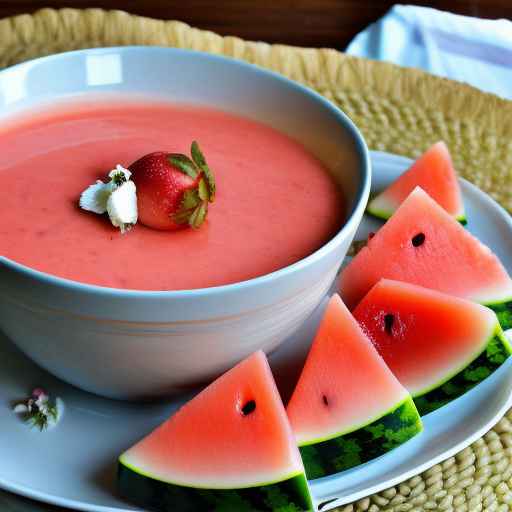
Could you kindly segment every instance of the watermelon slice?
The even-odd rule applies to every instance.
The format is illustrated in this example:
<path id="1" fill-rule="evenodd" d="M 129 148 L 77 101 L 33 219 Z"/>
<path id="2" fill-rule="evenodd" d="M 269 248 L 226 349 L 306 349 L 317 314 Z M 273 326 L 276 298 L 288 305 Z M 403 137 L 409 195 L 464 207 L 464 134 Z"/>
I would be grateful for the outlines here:
<path id="1" fill-rule="evenodd" d="M 404 173 L 386 189 L 375 197 L 368 205 L 367 212 L 377 217 L 387 220 L 414 189 L 417 185 L 422 188 L 442 207 L 459 222 L 466 223 L 466 219 L 461 191 L 447 146 L 441 141 L 432 146 Z"/>
<path id="2" fill-rule="evenodd" d="M 418 186 L 402 204 L 394 214 L 342 271 L 339 283 L 341 296 L 349 308 L 353 308 L 380 278 L 394 279 L 420 285 L 481 303 L 494 309 L 504 330 L 512 327 L 512 280 L 497 257 L 458 223 Z"/>
<path id="3" fill-rule="evenodd" d="M 353 314 L 396 376 L 412 395 L 421 414 L 427 414 L 460 396 L 494 372 L 512 354 L 512 347 L 504 335 L 496 316 L 492 310 L 479 304 L 419 286 L 393 280 L 381 280 L 371 290 L 356 308 Z"/>
<path id="4" fill-rule="evenodd" d="M 421 420 L 410 395 L 392 373 L 340 299 L 338 295 L 334 295 L 330 300 L 297 385 L 287 407 L 287 412 L 299 446 L 308 478 L 318 478 L 344 470 L 379 456 L 407 441 L 422 430 Z"/>
<path id="5" fill-rule="evenodd" d="M 240 363 L 216 380 L 152 433 L 121 455 L 119 462 L 118 482 L 121 494 L 143 507 L 164 511 L 230 510 L 243 511 L 283 510 L 294 512 L 313 509 L 302 462 L 286 414 L 264 354 L 260 351 Z"/>

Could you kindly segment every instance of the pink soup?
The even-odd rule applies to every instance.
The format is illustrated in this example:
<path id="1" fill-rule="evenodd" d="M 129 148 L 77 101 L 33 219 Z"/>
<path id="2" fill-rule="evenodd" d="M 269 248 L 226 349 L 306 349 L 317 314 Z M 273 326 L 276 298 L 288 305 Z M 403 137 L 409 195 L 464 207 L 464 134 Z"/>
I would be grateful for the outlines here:
<path id="1" fill-rule="evenodd" d="M 139 101 L 89 102 L 50 108 L 8 118 L 0 126 L 0 254 L 34 269 L 72 280 L 101 286 L 143 290 L 181 290 L 224 285 L 260 276 L 294 263 L 320 248 L 342 227 L 345 214 L 344 196 L 321 163 L 297 142 L 268 126 L 245 118 L 208 108 Z M 80 193 L 97 179 L 105 179 L 107 172 L 118 163 L 126 166 L 145 154 L 156 151 L 189 153 L 190 142 L 198 141 L 216 177 L 218 190 L 216 202 L 211 205 L 207 222 L 198 230 L 188 229 L 176 232 L 151 230 L 139 224 L 124 235 L 110 224 L 108 218 L 80 210 L 77 205 Z"/>

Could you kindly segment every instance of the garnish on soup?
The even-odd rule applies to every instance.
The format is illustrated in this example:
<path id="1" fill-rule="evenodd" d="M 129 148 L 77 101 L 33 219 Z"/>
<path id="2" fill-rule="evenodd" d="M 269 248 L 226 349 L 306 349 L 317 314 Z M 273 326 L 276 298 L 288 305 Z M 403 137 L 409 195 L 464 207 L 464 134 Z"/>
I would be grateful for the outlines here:
<path id="1" fill-rule="evenodd" d="M 99 214 L 107 213 L 113 226 L 119 227 L 123 234 L 133 227 L 138 220 L 148 227 L 160 230 L 174 230 L 186 227 L 199 228 L 207 217 L 209 204 L 215 201 L 216 186 L 214 177 L 197 142 L 191 144 L 191 158 L 186 155 L 178 153 L 156 152 L 148 154 L 133 163 L 126 169 L 119 164 L 108 174 L 110 181 L 106 183 L 100 180 L 86 189 L 81 195 L 79 204 L 82 209 Z"/>
<path id="2" fill-rule="evenodd" d="M 107 184 L 99 180 L 94 184 L 90 186 L 82 193 L 79 201 L 79 205 L 82 209 L 99 214 L 107 213 L 113 226 L 118 227 L 123 234 L 130 229 L 137 221 L 138 214 L 137 209 L 137 200 L 136 187 L 133 181 L 130 180 L 131 172 L 118 164 L 115 169 L 108 174 L 110 180 Z"/>
<path id="3" fill-rule="evenodd" d="M 186 227 L 199 228 L 207 217 L 209 203 L 214 203 L 216 192 L 215 179 L 196 141 L 191 144 L 191 158 L 186 155 L 177 153 L 155 152 L 144 156 L 129 166 L 132 176 L 137 188 L 139 219 L 141 223 L 151 228 L 162 230 L 174 230 Z"/>

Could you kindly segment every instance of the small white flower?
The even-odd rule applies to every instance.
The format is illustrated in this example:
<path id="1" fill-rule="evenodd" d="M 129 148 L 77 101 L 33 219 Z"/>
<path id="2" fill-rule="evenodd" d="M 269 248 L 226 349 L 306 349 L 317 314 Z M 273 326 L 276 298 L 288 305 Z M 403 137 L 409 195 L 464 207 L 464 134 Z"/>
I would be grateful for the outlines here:
<path id="1" fill-rule="evenodd" d="M 37 406 L 38 407 L 38 411 L 42 414 L 47 415 L 48 413 L 48 402 L 44 402 Z"/>
<path id="2" fill-rule="evenodd" d="M 48 401 L 48 397 L 45 395 L 39 395 L 35 400 L 35 405 L 39 406 L 37 407 L 42 407 Z"/>
<path id="3" fill-rule="evenodd" d="M 13 410 L 14 413 L 22 415 L 24 421 L 30 425 L 37 428 L 41 431 L 51 428 L 57 424 L 61 418 L 63 413 L 64 405 L 63 401 L 58 397 L 54 400 L 50 400 L 49 396 L 42 388 L 37 388 L 32 392 L 31 396 L 24 401 L 14 405 Z"/>
<path id="4" fill-rule="evenodd" d="M 96 183 L 88 187 L 81 195 L 79 203 L 80 207 L 85 210 L 100 214 L 108 213 L 112 225 L 119 228 L 123 234 L 132 227 L 137 221 L 138 216 L 137 205 L 136 186 L 130 179 L 132 174 L 129 170 L 118 164 L 115 169 L 111 170 L 108 175 L 111 180 L 108 184 L 98 180 Z"/>
<path id="5" fill-rule="evenodd" d="M 81 195 L 79 205 L 82 209 L 99 214 L 104 214 L 107 210 L 107 203 L 112 191 L 112 186 L 110 182 L 106 184 L 98 180 L 96 183 L 88 187 Z"/>
<path id="6" fill-rule="evenodd" d="M 131 228 L 137 221 L 138 214 L 137 207 L 136 185 L 131 181 L 127 181 L 115 189 L 111 194 L 107 203 L 107 212 L 113 225 L 120 228 L 122 233 Z"/>
<path id="7" fill-rule="evenodd" d="M 112 180 L 113 180 L 120 175 L 122 175 L 126 181 L 129 181 L 132 174 L 130 171 L 119 164 L 117 164 L 115 169 L 114 169 L 109 172 L 108 177 Z"/>

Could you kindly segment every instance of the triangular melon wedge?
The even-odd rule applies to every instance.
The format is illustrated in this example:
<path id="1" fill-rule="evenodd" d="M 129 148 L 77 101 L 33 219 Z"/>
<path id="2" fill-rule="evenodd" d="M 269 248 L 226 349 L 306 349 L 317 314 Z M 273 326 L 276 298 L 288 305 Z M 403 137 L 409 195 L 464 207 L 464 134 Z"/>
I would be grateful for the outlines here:
<path id="1" fill-rule="evenodd" d="M 407 441 L 422 430 L 421 420 L 410 395 L 392 373 L 342 302 L 338 295 L 334 295 L 330 300 L 296 387 L 287 407 L 287 412 L 299 446 L 308 478 L 312 479 L 329 475 L 360 464 L 379 456 Z"/>
<path id="2" fill-rule="evenodd" d="M 419 286 L 393 280 L 382 280 L 375 285 L 354 310 L 354 315 L 392 371 L 412 395 L 421 414 L 429 413 L 463 394 L 494 372 L 512 354 L 512 347 L 505 336 L 493 311 L 479 304 Z"/>
<path id="3" fill-rule="evenodd" d="M 398 178 L 388 187 L 369 202 L 367 212 L 377 217 L 387 220 L 414 189 L 418 185 L 429 194 L 434 200 L 459 222 L 465 223 L 466 219 L 460 187 L 448 148 L 444 142 L 440 141 L 433 145 L 420 157 Z"/>
<path id="4" fill-rule="evenodd" d="M 512 328 L 512 280 L 496 255 L 466 230 L 418 186 L 402 204 L 391 218 L 386 222 L 342 271 L 339 283 L 340 294 L 349 308 L 353 308 L 382 277 L 420 285 L 487 305 L 495 310 L 504 329 Z"/>
<path id="5" fill-rule="evenodd" d="M 313 509 L 302 462 L 286 414 L 265 356 L 260 350 L 220 377 L 184 406 L 163 424 L 120 456 L 118 480 L 121 494 L 143 507 L 157 510 L 186 512 L 202 510 L 271 511 L 286 506 L 283 510 L 300 511 Z"/>

